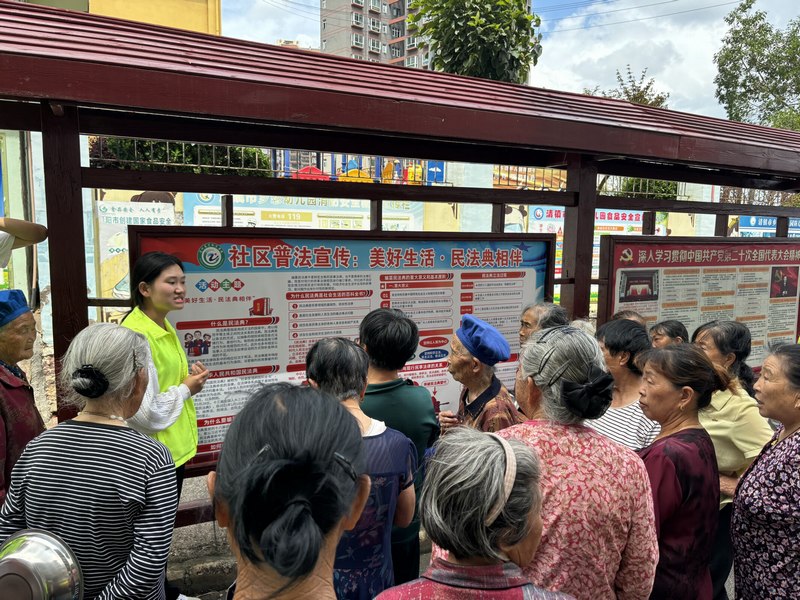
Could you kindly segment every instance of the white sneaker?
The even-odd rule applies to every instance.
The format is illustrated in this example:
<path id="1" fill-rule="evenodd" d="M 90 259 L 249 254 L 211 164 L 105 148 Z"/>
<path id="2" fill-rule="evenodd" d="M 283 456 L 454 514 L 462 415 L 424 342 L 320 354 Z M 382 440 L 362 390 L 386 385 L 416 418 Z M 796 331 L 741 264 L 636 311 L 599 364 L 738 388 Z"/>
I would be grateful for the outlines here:
<path id="1" fill-rule="evenodd" d="M 183 594 L 180 594 L 177 599 L 178 600 L 200 600 L 200 598 L 196 597 L 190 597 Z"/>

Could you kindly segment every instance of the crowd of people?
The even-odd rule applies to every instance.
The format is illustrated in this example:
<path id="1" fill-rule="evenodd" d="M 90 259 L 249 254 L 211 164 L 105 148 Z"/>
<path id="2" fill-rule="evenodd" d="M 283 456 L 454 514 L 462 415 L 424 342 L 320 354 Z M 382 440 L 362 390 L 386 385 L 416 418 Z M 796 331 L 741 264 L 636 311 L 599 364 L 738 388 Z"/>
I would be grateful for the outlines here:
<path id="1" fill-rule="evenodd" d="M 513 391 L 499 380 L 494 365 L 510 359 L 510 345 L 496 328 L 473 315 L 464 315 L 451 340 L 447 371 L 463 388 L 456 405 L 436 415 L 429 391 L 399 374 L 418 349 L 419 332 L 413 320 L 398 310 L 380 307 L 363 318 L 356 341 L 339 337 L 319 339 L 306 354 L 306 384 L 274 383 L 255 389 L 227 432 L 217 467 L 206 479 L 216 521 L 225 530 L 237 564 L 237 580 L 227 594 L 230 599 L 293 598 L 410 600 L 431 598 L 634 599 L 726 599 L 725 584 L 733 566 L 737 599 L 794 598 L 800 588 L 800 469 L 800 344 L 771 348 L 756 379 L 748 364 L 751 332 L 738 321 L 712 321 L 689 334 L 680 322 L 666 321 L 647 329 L 640 315 L 620 313 L 596 330 L 587 321 L 571 322 L 561 306 L 545 303 L 525 307 L 520 318 L 520 351 Z M 24 295 L 16 290 L 0 292 L 0 454 L 0 544 L 17 531 L 34 528 L 54 533 L 72 549 L 82 568 L 85 598 L 186 598 L 166 583 L 166 565 L 185 464 L 197 451 L 197 425 L 193 398 L 210 374 L 200 361 L 189 366 L 186 347 L 166 317 L 185 303 L 185 274 L 178 258 L 157 252 L 143 255 L 132 270 L 133 308 L 121 325 L 93 324 L 75 336 L 61 364 L 62 385 L 80 412 L 46 431 L 18 362 L 30 356 L 35 331 Z M 419 574 L 421 528 L 433 543 L 431 566 Z"/>

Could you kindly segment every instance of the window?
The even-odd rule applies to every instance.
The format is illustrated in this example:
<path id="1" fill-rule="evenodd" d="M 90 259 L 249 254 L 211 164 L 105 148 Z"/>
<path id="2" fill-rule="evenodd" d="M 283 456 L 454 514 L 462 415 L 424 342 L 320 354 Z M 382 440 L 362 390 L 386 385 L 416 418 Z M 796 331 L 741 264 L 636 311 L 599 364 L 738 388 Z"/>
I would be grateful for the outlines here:
<path id="1" fill-rule="evenodd" d="M 417 47 L 418 42 L 418 38 L 415 36 L 409 36 L 407 39 L 406 44 L 406 48 L 409 49 L 413 49 Z"/>
<path id="2" fill-rule="evenodd" d="M 326 30 L 327 24 L 327 20 L 328 19 L 325 18 L 321 19 L 321 27 L 323 31 Z"/>
<path id="3" fill-rule="evenodd" d="M 397 58 L 401 57 L 403 53 L 401 48 L 393 45 L 391 48 L 391 57 L 393 58 Z"/>
<path id="4" fill-rule="evenodd" d="M 354 27 L 358 27 L 363 28 L 364 22 L 364 18 L 363 14 L 362 14 L 354 12 L 352 14 L 352 24 Z"/>
<path id="5" fill-rule="evenodd" d="M 364 6 L 364 0 L 351 0 L 352 4 L 358 6 Z"/>
<path id="6" fill-rule="evenodd" d="M 405 66 L 408 67 L 416 68 L 417 66 L 417 56 L 410 56 L 405 59 Z"/>
<path id="7" fill-rule="evenodd" d="M 370 11 L 381 12 L 381 0 L 370 0 L 370 8 L 369 6 Z"/>
<path id="8" fill-rule="evenodd" d="M 425 54 L 422 58 L 422 67 L 428 67 L 430 63 L 430 56 L 429 54 Z"/>
<path id="9" fill-rule="evenodd" d="M 321 42 L 321 50 L 325 51 L 327 46 L 327 40 L 325 39 L 324 38 Z"/>
<path id="10" fill-rule="evenodd" d="M 388 10 L 388 6 L 385 2 L 383 5 L 382 3 L 382 12 L 383 14 L 387 14 Z M 324 3 L 324 0 L 323 1 Z"/>
<path id="11" fill-rule="evenodd" d="M 382 32 L 384 35 L 388 33 L 388 25 L 384 24 L 383 26 L 382 24 Z"/>
<path id="12" fill-rule="evenodd" d="M 406 9 L 411 9 L 413 4 L 414 0 L 406 0 Z"/>
<path id="13" fill-rule="evenodd" d="M 357 33 L 352 33 L 351 38 L 351 46 L 358 48 L 364 48 L 364 35 Z"/>
<path id="14" fill-rule="evenodd" d="M 378 59 L 373 58 L 369 58 L 369 61 L 375 63 L 380 63 L 380 60 Z"/>
<path id="15" fill-rule="evenodd" d="M 381 31 L 381 24 L 379 20 L 374 18 L 370 18 L 369 21 L 369 27 L 370 31 L 378 33 L 382 32 Z"/>
<path id="16" fill-rule="evenodd" d="M 351 56 L 354 59 L 360 60 L 364 60 L 363 54 L 357 53 L 352 53 Z"/>
<path id="17" fill-rule="evenodd" d="M 394 26 L 392 26 L 391 29 L 391 35 L 392 39 L 401 37 L 403 34 L 402 28 Z"/>
<path id="18" fill-rule="evenodd" d="M 325 9 L 326 7 L 327 9 L 327 0 L 321 0 L 321 8 Z"/>
<path id="19" fill-rule="evenodd" d="M 382 48 L 382 52 L 383 54 L 387 54 L 388 50 L 388 46 L 387 44 L 383 44 Z"/>
<path id="20" fill-rule="evenodd" d="M 381 49 L 381 44 L 379 40 L 374 39 L 370 38 L 369 41 L 369 51 L 371 52 L 380 53 Z"/>

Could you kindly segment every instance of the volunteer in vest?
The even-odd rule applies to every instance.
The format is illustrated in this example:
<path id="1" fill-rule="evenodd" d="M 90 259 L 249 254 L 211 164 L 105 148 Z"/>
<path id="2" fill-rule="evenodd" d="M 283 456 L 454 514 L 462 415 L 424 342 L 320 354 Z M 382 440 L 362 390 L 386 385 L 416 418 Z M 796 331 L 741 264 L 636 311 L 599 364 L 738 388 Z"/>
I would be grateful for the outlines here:
<path id="1" fill-rule="evenodd" d="M 182 263 L 177 257 L 161 252 L 151 252 L 143 255 L 136 261 L 131 276 L 133 308 L 123 320 L 122 325 L 141 334 L 147 339 L 152 359 L 148 395 L 158 395 L 160 401 L 166 400 L 177 406 L 177 416 L 172 424 L 161 430 L 157 424 L 151 423 L 136 428 L 144 429 L 170 450 L 177 470 L 179 496 L 183 477 L 183 467 L 196 453 L 198 437 L 195 408 L 192 397 L 201 391 L 210 372 L 199 361 L 193 364 L 190 371 L 184 348 L 167 316 L 171 311 L 183 309 L 185 299 L 185 276 Z M 134 418 L 134 426 L 139 425 Z"/>

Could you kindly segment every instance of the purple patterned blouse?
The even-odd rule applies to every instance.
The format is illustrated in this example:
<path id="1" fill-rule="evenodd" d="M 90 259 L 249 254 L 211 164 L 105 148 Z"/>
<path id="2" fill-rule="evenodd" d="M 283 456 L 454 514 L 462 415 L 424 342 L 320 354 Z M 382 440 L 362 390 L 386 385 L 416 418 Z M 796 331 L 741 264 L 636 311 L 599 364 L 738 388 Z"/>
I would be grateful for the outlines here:
<path id="1" fill-rule="evenodd" d="M 800 589 L 800 499 L 800 434 L 796 433 L 779 442 L 778 437 L 783 429 L 777 431 L 742 477 L 737 487 L 734 498 L 731 531 L 734 548 L 735 582 L 735 595 L 738 600 L 762 600 L 768 598 L 796 598 Z"/>

